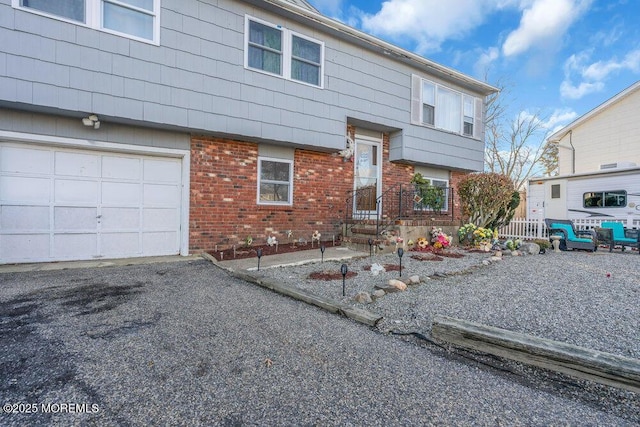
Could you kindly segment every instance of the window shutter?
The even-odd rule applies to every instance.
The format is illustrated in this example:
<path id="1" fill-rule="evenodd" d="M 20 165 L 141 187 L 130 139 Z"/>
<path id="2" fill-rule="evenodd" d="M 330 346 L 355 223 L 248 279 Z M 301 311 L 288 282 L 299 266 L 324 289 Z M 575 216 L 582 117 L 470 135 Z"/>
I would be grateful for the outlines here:
<path id="1" fill-rule="evenodd" d="M 484 103 L 481 98 L 475 98 L 475 106 L 474 110 L 475 114 L 474 121 L 474 133 L 473 137 L 478 139 L 483 140 L 485 123 L 484 125 L 484 116 L 483 111 Z"/>
<path id="2" fill-rule="evenodd" d="M 411 96 L 411 124 L 421 124 L 421 111 L 422 107 L 421 94 L 422 79 L 416 75 L 412 75 Z"/>

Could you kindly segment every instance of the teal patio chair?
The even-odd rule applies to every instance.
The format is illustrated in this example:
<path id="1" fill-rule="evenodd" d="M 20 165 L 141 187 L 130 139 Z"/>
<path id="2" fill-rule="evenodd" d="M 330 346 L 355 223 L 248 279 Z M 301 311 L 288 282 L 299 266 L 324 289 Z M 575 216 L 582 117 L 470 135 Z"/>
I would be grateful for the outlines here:
<path id="1" fill-rule="evenodd" d="M 560 243 L 560 249 L 563 250 L 573 249 L 580 250 L 597 251 L 597 236 L 595 230 L 576 230 L 572 221 L 568 220 L 559 220 L 546 218 L 545 223 L 549 232 L 550 242 L 552 234 L 561 236 Z"/>
<path id="2" fill-rule="evenodd" d="M 637 230 L 625 229 L 622 223 L 618 222 L 602 222 L 600 227 L 596 229 L 598 239 L 609 245 L 609 251 L 611 252 L 616 245 L 621 246 L 623 252 L 626 246 L 636 247 L 640 255 L 640 232 Z"/>

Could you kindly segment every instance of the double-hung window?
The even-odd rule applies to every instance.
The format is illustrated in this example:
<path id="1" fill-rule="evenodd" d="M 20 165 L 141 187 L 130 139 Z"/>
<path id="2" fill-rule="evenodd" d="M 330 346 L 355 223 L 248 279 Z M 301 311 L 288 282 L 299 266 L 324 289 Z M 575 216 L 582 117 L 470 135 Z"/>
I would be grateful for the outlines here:
<path id="1" fill-rule="evenodd" d="M 249 21 L 248 54 L 248 67 L 258 69 L 273 74 L 282 75 L 282 31 L 276 28 L 254 21 Z"/>
<path id="2" fill-rule="evenodd" d="M 258 204 L 288 205 L 292 205 L 293 187 L 293 162 L 289 160 L 261 157 L 258 158 Z"/>
<path id="3" fill-rule="evenodd" d="M 145 41 L 159 43 L 159 20 L 160 0 L 13 0 L 14 7 L 81 24 L 93 28 Z"/>
<path id="4" fill-rule="evenodd" d="M 438 83 L 412 75 L 412 102 L 411 121 L 415 124 L 431 127 L 477 139 L 481 139 L 482 99 L 467 95 Z"/>
<path id="5" fill-rule="evenodd" d="M 245 24 L 245 38 L 246 42 L 245 63 L 246 68 L 256 70 L 318 87 L 323 87 L 324 43 L 276 25 L 247 16 Z"/>

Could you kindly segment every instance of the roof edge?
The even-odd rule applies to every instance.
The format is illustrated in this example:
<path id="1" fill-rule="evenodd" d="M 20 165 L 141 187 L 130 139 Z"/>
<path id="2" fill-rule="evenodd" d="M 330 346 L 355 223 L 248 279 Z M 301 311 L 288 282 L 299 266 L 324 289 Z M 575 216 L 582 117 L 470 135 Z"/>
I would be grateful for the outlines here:
<path id="1" fill-rule="evenodd" d="M 558 142 L 571 131 L 592 117 L 598 114 L 612 105 L 629 96 L 640 89 L 640 80 L 633 84 L 586 113 L 551 135 L 548 139 L 551 142 Z"/>
<path id="2" fill-rule="evenodd" d="M 477 88 L 481 92 L 487 95 L 494 93 L 499 92 L 499 88 L 469 76 L 458 71 L 435 62 L 409 51 L 387 42 L 334 19 L 325 16 L 318 12 L 297 5 L 287 0 L 263 0 L 263 1 L 320 24 L 351 37 L 359 39 L 367 43 L 385 50 L 392 56 L 408 59 L 428 68 L 431 68 L 440 73 L 465 82 L 467 84 Z"/>

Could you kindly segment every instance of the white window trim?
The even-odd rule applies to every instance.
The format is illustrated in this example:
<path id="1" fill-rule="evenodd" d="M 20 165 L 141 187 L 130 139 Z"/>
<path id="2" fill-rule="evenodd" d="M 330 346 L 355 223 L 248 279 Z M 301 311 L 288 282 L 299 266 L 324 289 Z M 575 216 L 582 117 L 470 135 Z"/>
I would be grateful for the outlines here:
<path id="1" fill-rule="evenodd" d="M 480 98 L 468 94 L 425 78 L 413 74 L 412 79 L 412 85 L 418 87 L 412 87 L 412 98 L 418 97 L 420 99 L 412 99 L 412 108 L 417 110 L 412 112 L 412 123 L 418 125 L 461 136 L 478 140 L 481 140 L 481 111 L 482 103 Z M 438 90 L 440 87 L 460 95 L 460 132 L 455 132 L 441 128 L 436 125 L 438 112 Z M 434 125 L 424 123 L 423 110 L 423 88 L 424 82 L 428 82 L 434 86 Z M 465 121 L 464 108 L 464 101 L 465 97 L 473 99 L 473 135 L 468 135 L 464 133 L 464 125 Z"/>
<path id="2" fill-rule="evenodd" d="M 324 89 L 325 52 L 325 46 L 324 42 L 286 28 L 245 14 L 244 54 L 244 67 L 245 69 L 281 78 L 312 87 Z M 282 74 L 277 74 L 249 66 L 249 22 L 252 21 L 281 31 L 282 35 Z M 320 60 L 319 85 L 309 83 L 291 78 L 292 48 L 292 37 L 294 36 L 301 38 L 320 45 Z"/>
<path id="3" fill-rule="evenodd" d="M 156 45 L 160 45 L 160 20 L 161 0 L 153 0 L 154 11 L 150 15 L 154 17 L 153 32 L 153 40 L 139 37 L 126 33 L 115 31 L 104 27 L 102 21 L 104 0 L 85 0 L 85 22 L 81 22 L 69 19 L 58 15 L 52 14 L 29 7 L 20 6 L 20 0 L 12 0 L 12 4 L 13 8 L 65 22 L 97 30 L 135 40 L 142 42 Z M 119 4 L 119 0 L 107 1 L 114 4 Z M 133 9 L 139 9 L 133 6 L 126 5 Z"/>
<path id="4" fill-rule="evenodd" d="M 293 204 L 293 172 L 294 174 L 293 165 L 293 160 L 262 156 L 258 156 L 257 181 L 257 189 L 256 198 L 258 206 L 259 205 L 292 206 Z M 289 187 L 288 202 L 276 202 L 262 201 L 260 197 L 261 177 L 262 161 L 268 161 L 281 163 L 285 163 L 289 164 Z"/>
<path id="5" fill-rule="evenodd" d="M 435 177 L 423 176 L 424 179 L 429 181 L 429 185 L 433 186 L 433 180 L 437 181 L 444 182 L 446 183 L 445 192 L 445 203 L 443 207 L 442 212 L 449 212 L 449 193 L 450 185 L 449 187 L 450 182 L 448 179 L 436 178 Z"/>

